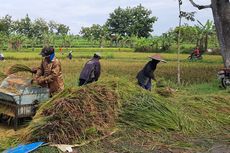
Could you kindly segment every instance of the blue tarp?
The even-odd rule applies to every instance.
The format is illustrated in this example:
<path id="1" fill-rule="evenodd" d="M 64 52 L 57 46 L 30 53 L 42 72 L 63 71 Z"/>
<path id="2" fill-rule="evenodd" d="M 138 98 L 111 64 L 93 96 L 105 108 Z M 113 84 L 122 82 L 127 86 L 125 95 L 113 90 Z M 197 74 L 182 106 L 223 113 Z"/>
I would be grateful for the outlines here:
<path id="1" fill-rule="evenodd" d="M 43 142 L 37 142 L 33 143 L 24 145 L 18 145 L 17 147 L 8 149 L 3 152 L 4 153 L 28 153 L 38 148 L 43 144 L 45 143 Z"/>

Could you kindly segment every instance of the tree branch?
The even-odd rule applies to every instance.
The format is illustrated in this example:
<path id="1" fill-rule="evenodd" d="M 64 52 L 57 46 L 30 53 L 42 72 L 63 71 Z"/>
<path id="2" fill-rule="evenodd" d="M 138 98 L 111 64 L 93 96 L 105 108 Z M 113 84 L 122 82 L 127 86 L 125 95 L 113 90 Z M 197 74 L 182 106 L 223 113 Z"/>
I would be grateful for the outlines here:
<path id="1" fill-rule="evenodd" d="M 189 0 L 193 6 L 198 8 L 199 10 L 209 8 L 211 8 L 211 4 L 209 5 L 200 5 L 196 4 L 193 0 Z"/>

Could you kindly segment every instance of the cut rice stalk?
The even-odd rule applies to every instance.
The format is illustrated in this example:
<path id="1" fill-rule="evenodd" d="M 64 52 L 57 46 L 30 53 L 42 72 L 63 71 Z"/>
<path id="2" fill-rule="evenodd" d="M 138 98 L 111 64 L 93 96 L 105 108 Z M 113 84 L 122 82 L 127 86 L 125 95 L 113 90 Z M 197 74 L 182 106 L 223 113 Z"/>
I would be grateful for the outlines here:
<path id="1" fill-rule="evenodd" d="M 32 69 L 29 67 L 25 65 L 21 64 L 18 64 L 11 66 L 8 71 L 8 75 L 9 75 L 20 72 L 28 72 L 32 73 Z"/>

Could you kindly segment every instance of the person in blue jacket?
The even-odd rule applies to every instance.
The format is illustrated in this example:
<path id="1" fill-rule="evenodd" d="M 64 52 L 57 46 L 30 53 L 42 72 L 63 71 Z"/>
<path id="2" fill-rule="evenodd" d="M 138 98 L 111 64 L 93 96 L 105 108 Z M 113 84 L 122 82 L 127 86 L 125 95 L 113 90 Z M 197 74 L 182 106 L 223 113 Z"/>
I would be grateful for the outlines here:
<path id="1" fill-rule="evenodd" d="M 79 86 L 85 85 L 86 84 L 91 83 L 95 81 L 98 81 L 99 78 L 101 73 L 101 68 L 100 61 L 98 61 L 102 58 L 101 57 L 100 53 L 95 53 L 92 59 L 89 60 L 85 65 L 81 72 L 79 79 Z"/>

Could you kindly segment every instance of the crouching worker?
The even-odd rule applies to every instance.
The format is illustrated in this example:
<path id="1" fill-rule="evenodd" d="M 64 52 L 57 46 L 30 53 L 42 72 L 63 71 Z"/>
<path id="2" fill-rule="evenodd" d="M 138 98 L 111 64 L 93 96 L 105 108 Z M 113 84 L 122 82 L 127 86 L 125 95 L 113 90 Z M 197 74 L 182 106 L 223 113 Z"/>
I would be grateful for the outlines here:
<path id="1" fill-rule="evenodd" d="M 36 73 L 35 77 L 33 79 L 33 83 L 35 83 L 43 87 L 45 87 L 49 88 L 51 96 L 58 92 L 62 91 L 64 88 L 64 83 L 61 70 L 61 64 L 60 62 L 55 56 L 54 48 L 52 47 L 44 47 L 41 52 L 40 54 L 43 58 L 40 67 L 34 69 L 34 73 Z"/>
<path id="2" fill-rule="evenodd" d="M 101 55 L 99 53 L 95 53 L 92 59 L 87 62 L 81 72 L 79 80 L 79 86 L 85 85 L 86 84 L 91 83 L 98 80 L 100 76 L 101 70 L 101 66 L 99 60 L 101 59 Z"/>
<path id="3" fill-rule="evenodd" d="M 4 61 L 5 59 L 3 53 L 0 53 L 0 61 Z"/>
<path id="4" fill-rule="evenodd" d="M 143 88 L 147 90 L 151 91 L 151 87 L 152 85 L 151 80 L 156 80 L 154 74 L 155 68 L 156 70 L 157 65 L 159 62 L 163 62 L 165 63 L 166 61 L 162 59 L 160 55 L 156 55 L 149 57 L 149 58 L 153 59 L 147 63 L 141 71 L 140 70 L 136 77 L 138 81 L 138 85 L 139 85 Z"/>

